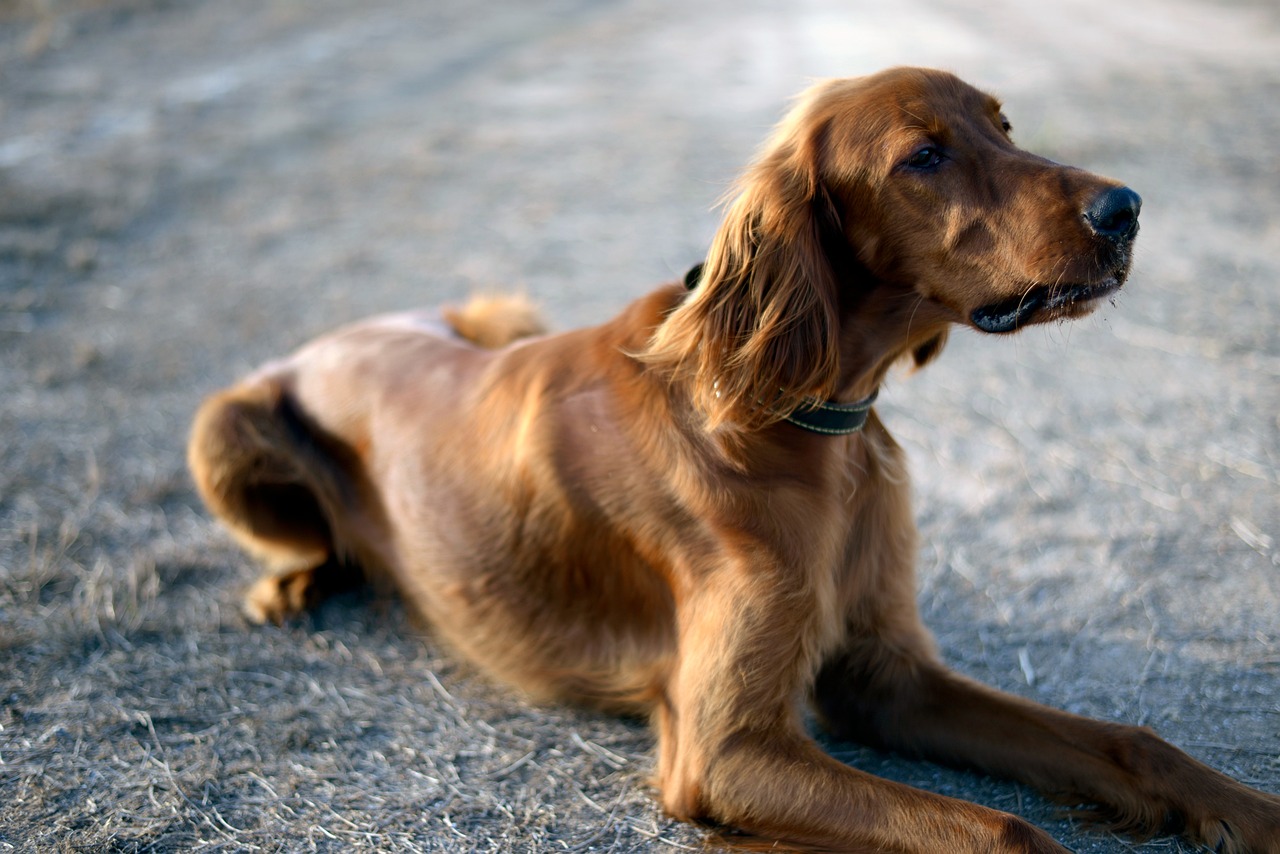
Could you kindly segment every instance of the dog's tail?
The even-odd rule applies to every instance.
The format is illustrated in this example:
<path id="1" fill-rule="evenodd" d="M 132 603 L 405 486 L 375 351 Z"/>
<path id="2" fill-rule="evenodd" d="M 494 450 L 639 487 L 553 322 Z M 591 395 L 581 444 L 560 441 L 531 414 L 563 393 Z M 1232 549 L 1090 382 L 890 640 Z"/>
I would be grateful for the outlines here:
<path id="1" fill-rule="evenodd" d="M 220 518 L 246 549 L 276 574 L 320 566 L 332 558 L 344 559 L 343 544 L 336 541 L 332 520 L 343 518 L 351 486 L 343 481 L 340 459 L 344 449 L 332 446 L 305 417 L 278 378 L 253 379 L 208 397 L 196 413 L 188 448 L 188 461 L 196 484 L 209 509 Z"/>
<path id="2" fill-rule="evenodd" d="M 499 349 L 519 339 L 544 334 L 548 329 L 537 306 L 523 295 L 501 295 L 497 296 L 474 296 L 461 308 L 450 306 L 443 309 L 443 317 L 458 335 L 476 345 L 488 349 Z"/>

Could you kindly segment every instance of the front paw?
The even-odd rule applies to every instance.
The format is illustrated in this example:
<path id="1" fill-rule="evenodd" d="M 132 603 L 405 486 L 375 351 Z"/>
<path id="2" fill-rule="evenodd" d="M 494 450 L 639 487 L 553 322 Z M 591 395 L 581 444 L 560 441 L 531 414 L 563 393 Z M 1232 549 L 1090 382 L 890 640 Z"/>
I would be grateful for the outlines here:
<path id="1" fill-rule="evenodd" d="M 1280 854 L 1280 797 L 1240 787 L 1243 791 L 1236 793 L 1230 808 L 1217 811 L 1216 815 L 1199 817 L 1193 815 L 1186 822 L 1185 836 L 1212 851 L 1224 854 Z"/>

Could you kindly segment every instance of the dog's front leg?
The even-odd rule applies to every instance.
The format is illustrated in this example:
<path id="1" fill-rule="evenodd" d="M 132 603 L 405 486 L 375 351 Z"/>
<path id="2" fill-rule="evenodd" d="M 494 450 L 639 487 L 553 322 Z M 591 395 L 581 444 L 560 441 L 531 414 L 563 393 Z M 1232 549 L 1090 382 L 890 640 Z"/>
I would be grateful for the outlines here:
<path id="1" fill-rule="evenodd" d="M 822 605 L 803 590 L 789 589 L 799 575 L 764 566 L 758 558 L 702 575 L 696 587 L 680 600 L 678 657 L 656 716 L 659 730 L 659 783 L 665 808 L 677 817 L 741 829 L 761 838 L 813 846 L 825 851 L 941 852 L 1057 852 L 1065 851 L 1044 833 L 1014 816 L 874 777 L 831 759 L 804 732 L 797 712 L 812 645 L 806 635 Z"/>
<path id="2" fill-rule="evenodd" d="M 844 650 L 821 669 L 815 687 L 815 702 L 827 726 L 836 735 L 1020 780 L 1062 800 L 1100 805 L 1099 818 L 1140 836 L 1175 830 L 1215 851 L 1236 854 L 1280 854 L 1280 798 L 1247 787 L 1203 765 L 1144 728 L 1097 721 L 1053 709 L 987 687 L 953 673 L 928 657 L 910 655 L 877 637 L 853 635 Z"/>

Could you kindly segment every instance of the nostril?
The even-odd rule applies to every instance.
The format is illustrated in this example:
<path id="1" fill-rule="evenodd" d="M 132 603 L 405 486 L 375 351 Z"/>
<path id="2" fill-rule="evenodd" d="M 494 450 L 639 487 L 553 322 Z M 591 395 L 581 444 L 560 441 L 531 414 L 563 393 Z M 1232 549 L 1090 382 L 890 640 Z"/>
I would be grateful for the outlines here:
<path id="1" fill-rule="evenodd" d="M 1113 238 L 1124 238 L 1132 236 L 1136 229 L 1142 202 L 1140 196 L 1128 187 L 1114 187 L 1098 196 L 1086 210 L 1084 216 L 1097 235 Z"/>

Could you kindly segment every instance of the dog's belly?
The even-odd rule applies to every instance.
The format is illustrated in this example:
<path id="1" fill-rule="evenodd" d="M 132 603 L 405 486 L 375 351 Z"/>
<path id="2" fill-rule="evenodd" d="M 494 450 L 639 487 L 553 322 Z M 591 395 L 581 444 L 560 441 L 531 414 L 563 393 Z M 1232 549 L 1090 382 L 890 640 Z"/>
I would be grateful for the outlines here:
<path id="1" fill-rule="evenodd" d="M 674 611 L 667 586 L 635 557 L 624 553 L 605 555 L 590 564 L 530 549 L 521 552 L 495 546 L 508 532 L 496 530 L 491 538 L 478 537 L 471 550 L 458 555 L 456 537 L 420 529 L 396 571 L 398 585 L 449 645 L 492 675 L 540 699 L 568 699 L 614 709 L 645 711 L 659 698 L 675 648 Z"/>
<path id="2" fill-rule="evenodd" d="M 397 536 L 393 571 L 398 587 L 451 646 L 498 678 L 540 698 L 572 699 L 610 708 L 645 709 L 657 699 L 675 648 L 674 605 L 666 575 L 639 555 L 633 543 L 595 509 L 578 506 L 562 514 L 564 496 L 525 491 L 525 474 L 497 447 L 485 463 L 464 471 L 455 467 L 457 456 L 447 453 L 423 457 L 392 475 L 387 494 L 418 497 L 389 508 Z"/>

